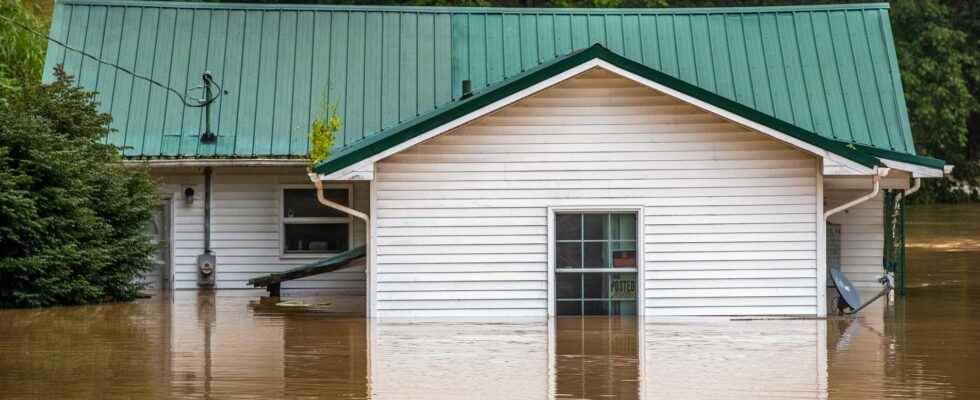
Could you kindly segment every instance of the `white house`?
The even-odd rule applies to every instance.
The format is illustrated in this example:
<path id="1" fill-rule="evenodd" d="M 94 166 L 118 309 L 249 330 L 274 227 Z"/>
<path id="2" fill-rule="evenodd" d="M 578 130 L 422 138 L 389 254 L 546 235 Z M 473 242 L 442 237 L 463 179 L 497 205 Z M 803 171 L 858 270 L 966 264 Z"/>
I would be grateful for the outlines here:
<path id="1" fill-rule="evenodd" d="M 280 283 L 285 290 L 365 295 L 369 316 L 535 316 L 577 314 L 714 315 L 827 315 L 827 266 L 840 268 L 859 285 L 874 286 L 884 271 L 886 198 L 899 199 L 918 188 L 919 178 L 943 177 L 944 162 L 915 154 L 885 4 L 746 8 L 605 10 L 332 6 L 280 6 L 64 0 L 57 3 L 51 34 L 72 46 L 185 93 L 208 70 L 221 96 L 205 107 L 188 107 L 160 87 L 65 48 L 51 46 L 46 65 L 64 64 L 83 86 L 96 90 L 116 129 L 106 140 L 122 147 L 130 163 L 148 166 L 159 181 L 162 201 L 158 232 L 171 251 L 161 253 L 160 286 L 171 289 L 246 288 L 251 278 L 275 278 L 302 264 L 328 272 Z M 307 130 L 324 102 L 335 105 L 344 123 L 331 156 L 306 175 Z"/>

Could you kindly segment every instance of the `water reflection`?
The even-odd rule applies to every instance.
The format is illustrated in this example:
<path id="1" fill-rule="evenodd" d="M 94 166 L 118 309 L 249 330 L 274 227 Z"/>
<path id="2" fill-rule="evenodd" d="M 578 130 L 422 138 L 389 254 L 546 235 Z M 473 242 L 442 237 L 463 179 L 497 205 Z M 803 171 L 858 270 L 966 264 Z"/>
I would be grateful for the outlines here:
<path id="1" fill-rule="evenodd" d="M 130 303 L 34 310 L 0 310 L 0 398 L 257 398 L 444 399 L 645 398 L 813 398 L 817 399 L 920 398 L 980 398 L 980 286 L 971 274 L 980 262 L 980 249 L 958 248 L 954 251 L 943 245 L 964 236 L 979 237 L 980 207 L 964 208 L 964 218 L 951 217 L 952 211 L 911 213 L 910 255 L 911 288 L 907 297 L 876 303 L 855 319 L 802 320 L 660 319 L 582 317 L 472 321 L 368 321 L 352 313 L 330 313 L 286 308 L 255 302 L 262 292 L 223 292 L 215 297 L 188 292 Z M 335 299 L 334 310 L 357 311 L 359 300 Z"/>
<path id="2" fill-rule="evenodd" d="M 637 398 L 639 394 L 640 371 L 639 366 L 639 321 L 634 317 L 605 318 L 601 317 L 561 317 L 554 320 L 555 353 L 553 357 L 554 391 L 555 397 L 586 398 L 612 397 L 617 398 Z"/>
<path id="3" fill-rule="evenodd" d="M 814 321 L 642 320 L 636 318 L 564 317 L 550 320 L 422 321 L 370 321 L 354 316 L 337 316 L 254 303 L 256 293 L 225 292 L 215 296 L 178 292 L 174 297 L 95 307 L 0 311 L 0 392 L 12 398 L 105 397 L 253 398 L 301 397 L 402 399 L 477 398 L 535 399 L 562 398 L 756 397 L 761 383 L 778 386 L 775 396 L 824 393 L 826 388 L 824 322 Z"/>

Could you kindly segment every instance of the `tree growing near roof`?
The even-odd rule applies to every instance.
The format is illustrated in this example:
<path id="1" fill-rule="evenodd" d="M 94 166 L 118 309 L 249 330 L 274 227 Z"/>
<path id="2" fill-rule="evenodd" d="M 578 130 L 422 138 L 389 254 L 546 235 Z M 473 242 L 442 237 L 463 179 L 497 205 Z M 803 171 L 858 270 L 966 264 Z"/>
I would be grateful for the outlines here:
<path id="1" fill-rule="evenodd" d="M 150 257 L 154 248 L 144 228 L 149 221 L 155 198 L 151 181 L 146 171 L 123 166 L 118 149 L 100 142 L 108 132 L 109 115 L 97 112 L 94 93 L 82 90 L 59 68 L 54 82 L 49 84 L 24 81 L 18 90 L 0 89 L 0 144 L 0 307 L 31 307 L 82 304 L 133 299 L 142 287 L 137 278 L 151 267 Z"/>
<path id="2" fill-rule="evenodd" d="M 342 122 L 336 111 L 336 106 L 328 102 L 329 97 L 325 91 L 321 97 L 321 104 L 318 114 L 311 123 L 310 131 L 308 135 L 309 144 L 308 155 L 311 167 L 324 160 L 329 156 L 334 142 L 335 134 L 341 130 Z"/>

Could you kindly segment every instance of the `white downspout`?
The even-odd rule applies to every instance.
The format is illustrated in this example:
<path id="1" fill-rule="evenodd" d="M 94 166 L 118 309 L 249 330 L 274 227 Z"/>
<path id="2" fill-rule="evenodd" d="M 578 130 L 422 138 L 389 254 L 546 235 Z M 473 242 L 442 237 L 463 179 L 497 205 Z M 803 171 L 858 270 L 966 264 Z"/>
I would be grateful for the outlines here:
<path id="1" fill-rule="evenodd" d="M 914 178 L 913 182 L 914 182 L 911 188 L 904 191 L 902 194 L 901 198 L 907 197 L 913 194 L 918 191 L 921 187 L 921 178 Z"/>
<path id="2" fill-rule="evenodd" d="M 310 172 L 308 175 L 315 188 L 318 201 L 322 204 L 360 219 L 365 223 L 366 230 L 365 245 L 366 251 L 365 264 L 367 270 L 374 267 L 370 264 L 371 240 L 371 227 L 370 218 L 367 214 L 334 202 L 327 199 L 323 192 L 323 186 L 322 182 L 319 178 L 318 174 Z M 366 288 L 368 293 L 370 293 L 371 288 Z"/>
<path id="3" fill-rule="evenodd" d="M 309 173 L 308 176 L 316 188 L 317 198 L 320 203 L 329 207 L 353 216 L 362 220 L 367 224 L 371 223 L 368 215 L 364 213 L 340 204 L 334 202 L 326 198 L 323 192 L 323 187 L 322 182 L 316 173 Z"/>
<path id="4" fill-rule="evenodd" d="M 873 198 L 879 194 L 880 190 L 880 183 L 881 177 L 887 175 L 890 170 L 889 168 L 881 168 L 875 167 L 873 171 L 873 188 L 871 192 L 844 204 L 827 211 L 823 214 L 826 221 L 830 216 L 855 206 Z"/>

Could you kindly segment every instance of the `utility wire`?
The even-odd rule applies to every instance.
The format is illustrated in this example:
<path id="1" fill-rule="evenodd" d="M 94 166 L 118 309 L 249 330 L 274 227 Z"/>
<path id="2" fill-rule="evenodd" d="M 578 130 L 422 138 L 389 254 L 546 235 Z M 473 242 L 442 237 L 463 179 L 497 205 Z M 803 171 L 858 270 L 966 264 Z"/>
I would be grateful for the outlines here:
<path id="1" fill-rule="evenodd" d="M 225 92 L 218 83 L 214 81 L 213 77 L 207 72 L 202 76 L 206 84 L 211 83 L 218 87 L 218 94 L 214 97 L 202 99 L 196 102 L 188 102 L 185 95 L 170 87 L 151 78 L 137 73 L 129 69 L 105 60 L 69 45 L 42 33 L 36 31 L 30 27 L 23 24 L 5 15 L 0 15 L 0 18 L 23 30 L 57 44 L 66 49 L 73 51 L 89 58 L 99 63 L 111 66 L 126 73 L 160 87 L 172 93 L 179 98 L 182 103 L 188 107 L 203 107 L 212 103 Z M 196 87 L 189 90 L 198 89 Z"/>

